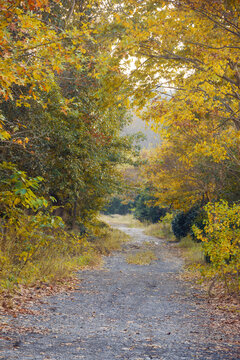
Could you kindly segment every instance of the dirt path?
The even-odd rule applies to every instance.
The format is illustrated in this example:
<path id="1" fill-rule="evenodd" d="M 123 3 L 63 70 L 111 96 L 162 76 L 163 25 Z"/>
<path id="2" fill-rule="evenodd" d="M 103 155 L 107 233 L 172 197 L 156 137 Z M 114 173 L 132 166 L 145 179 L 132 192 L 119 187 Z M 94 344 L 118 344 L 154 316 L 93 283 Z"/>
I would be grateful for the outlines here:
<path id="1" fill-rule="evenodd" d="M 69 360 L 77 359 L 96 360 L 111 360 L 120 359 L 143 360 L 156 359 L 161 360 L 198 359 L 207 360 L 240 359 L 240 349 L 232 339 L 212 328 L 210 315 L 206 308 L 206 300 L 195 290 L 190 289 L 190 285 L 180 280 L 178 275 L 182 265 L 181 260 L 173 255 L 161 240 L 144 235 L 142 229 L 132 229 L 121 226 L 121 230 L 125 231 L 133 237 L 133 241 L 124 247 L 123 251 L 105 259 L 103 270 L 83 271 L 79 274 L 81 281 L 77 290 L 70 294 L 66 293 L 47 299 L 47 303 L 38 306 L 35 310 L 39 310 L 40 315 L 27 315 L 21 316 L 16 319 L 6 318 L 5 321 L 13 322 L 16 326 L 27 327 L 32 331 L 24 334 L 5 334 L 4 339 L 0 340 L 0 359 Z M 125 258 L 127 253 L 134 251 L 146 241 L 154 241 L 154 249 L 159 259 L 148 266 L 131 265 L 126 263 Z"/>

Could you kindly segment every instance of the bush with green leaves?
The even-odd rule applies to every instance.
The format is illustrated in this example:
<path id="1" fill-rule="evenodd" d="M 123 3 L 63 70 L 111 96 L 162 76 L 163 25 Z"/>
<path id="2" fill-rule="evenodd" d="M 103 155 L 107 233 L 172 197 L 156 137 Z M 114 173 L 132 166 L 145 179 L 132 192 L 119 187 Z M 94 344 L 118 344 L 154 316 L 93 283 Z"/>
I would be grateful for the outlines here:
<path id="1" fill-rule="evenodd" d="M 152 205 L 156 199 L 152 196 L 149 190 L 150 189 L 144 189 L 137 197 L 135 201 L 134 216 L 137 219 L 142 222 L 147 221 L 152 223 L 156 223 L 167 214 L 167 209 L 154 205 Z"/>
<path id="2" fill-rule="evenodd" d="M 14 164 L 3 162 L 0 166 L 0 210 L 1 214 L 0 223 L 0 288 L 9 288 L 23 281 L 27 282 L 37 277 L 41 279 L 45 273 L 52 275 L 60 265 L 54 264 L 55 270 L 49 265 L 61 257 L 67 258 L 77 252 L 79 254 L 83 252 L 82 245 L 84 237 L 69 234 L 64 230 L 65 226 L 61 218 L 53 215 L 55 207 L 51 206 L 50 201 L 39 195 L 41 183 L 44 180 L 40 177 L 32 178 L 27 176 L 25 172 L 18 170 Z M 42 270 L 45 265 L 45 271 Z"/>
<path id="3" fill-rule="evenodd" d="M 116 214 L 125 215 L 131 212 L 132 209 L 134 205 L 134 202 L 132 201 L 127 202 L 129 203 L 123 203 L 121 199 L 118 197 L 113 197 L 105 208 L 104 213 L 105 214 Z"/>
<path id="4" fill-rule="evenodd" d="M 190 233 L 191 235 L 191 229 L 195 221 L 199 218 L 199 224 L 201 219 L 200 214 L 200 208 L 196 206 L 191 208 L 188 212 L 184 212 L 182 211 L 177 213 L 173 219 L 172 222 L 172 229 L 175 236 L 177 240 L 179 240 L 184 237 L 185 237 Z"/>

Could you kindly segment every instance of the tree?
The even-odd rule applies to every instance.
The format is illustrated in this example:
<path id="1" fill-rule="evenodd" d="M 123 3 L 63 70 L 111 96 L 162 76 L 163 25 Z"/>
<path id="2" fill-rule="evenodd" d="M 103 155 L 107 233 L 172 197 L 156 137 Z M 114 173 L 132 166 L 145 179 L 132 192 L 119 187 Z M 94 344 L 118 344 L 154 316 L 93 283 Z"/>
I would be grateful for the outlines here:
<path id="1" fill-rule="evenodd" d="M 155 205 L 156 199 L 151 193 L 151 190 L 148 188 L 144 188 L 138 195 L 136 198 L 135 202 L 134 215 L 137 219 L 141 221 L 141 222 L 148 221 L 152 223 L 156 223 L 167 214 L 167 209 Z"/>
<path id="2" fill-rule="evenodd" d="M 135 104 L 140 108 L 147 104 L 145 119 L 149 123 L 153 121 L 155 129 L 159 132 L 163 140 L 163 145 L 152 157 L 146 172 L 151 180 L 160 204 L 170 203 L 176 207 L 190 208 L 195 202 L 203 202 L 223 197 L 233 201 L 239 198 L 239 98 L 239 40 L 240 32 L 239 21 L 240 5 L 238 1 L 205 1 L 190 0 L 148 1 L 140 2 L 134 0 L 121 3 L 116 10 L 115 20 L 118 25 L 119 40 L 116 44 L 115 55 L 124 58 L 123 65 L 135 60 L 135 66 L 125 84 L 135 96 Z"/>
<path id="3" fill-rule="evenodd" d="M 98 10 L 97 2 L 47 1 L 43 2 L 39 1 L 35 7 L 32 1 L 13 3 L 9 0 L 10 14 L 6 3 L 1 8 L 4 20 L 2 30 L 9 39 L 3 45 L 3 55 L 1 59 L 6 72 L 2 77 L 2 91 L 3 99 L 0 105 L 0 109 L 5 126 L 1 145 L 2 151 L 1 160 L 7 160 L 17 164 L 18 168 L 27 172 L 29 176 L 42 176 L 45 180 L 42 186 L 42 193 L 46 196 L 54 196 L 57 200 L 57 204 L 65 209 L 73 225 L 77 217 L 82 221 L 91 218 L 104 204 L 108 195 L 119 187 L 120 172 L 116 170 L 116 164 L 127 161 L 132 147 L 133 139 L 120 136 L 120 130 L 128 120 L 125 107 L 126 101 L 116 98 L 109 84 L 120 81 L 121 73 L 114 58 L 107 56 L 111 44 L 100 31 L 101 25 L 99 18 L 102 9 Z"/>

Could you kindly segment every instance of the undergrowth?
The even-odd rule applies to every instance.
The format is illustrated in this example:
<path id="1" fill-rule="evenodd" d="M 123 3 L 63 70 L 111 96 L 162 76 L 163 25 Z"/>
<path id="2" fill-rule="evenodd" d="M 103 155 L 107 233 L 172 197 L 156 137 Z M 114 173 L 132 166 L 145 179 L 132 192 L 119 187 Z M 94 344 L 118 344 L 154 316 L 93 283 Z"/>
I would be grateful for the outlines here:
<path id="1" fill-rule="evenodd" d="M 8 229 L 5 233 L 5 240 L 4 245 L 1 241 L 1 258 L 0 281 L 2 291 L 14 291 L 20 284 L 31 285 L 39 281 L 54 283 L 60 280 L 70 278 L 76 270 L 80 269 L 87 266 L 94 266 L 100 264 L 101 260 L 101 255 L 108 255 L 113 251 L 119 250 L 123 242 L 128 241 L 128 236 L 122 232 L 116 229 L 112 229 L 107 226 L 102 227 L 93 226 L 87 235 L 82 236 L 73 232 L 68 232 L 62 229 L 56 229 L 45 234 L 38 234 L 36 241 L 38 245 L 43 241 L 45 246 L 38 246 L 34 253 L 30 254 L 31 248 L 25 244 L 31 239 L 25 237 L 20 244 L 19 234 L 12 229 Z M 21 225 L 26 228 L 28 224 L 27 218 Z M 52 240 L 46 242 L 46 238 Z M 24 252 L 25 257 L 21 256 Z"/>
<path id="2" fill-rule="evenodd" d="M 175 240 L 175 236 L 174 235 L 171 226 L 172 215 L 171 214 L 167 214 L 160 222 L 153 224 L 147 226 L 145 230 L 145 234 L 151 236 L 153 236 L 171 241 Z"/>
<path id="3" fill-rule="evenodd" d="M 13 292 L 21 285 L 32 285 L 40 281 L 52 283 L 71 277 L 74 272 L 84 266 L 92 266 L 100 263 L 102 255 L 107 255 L 112 251 L 120 249 L 122 242 L 126 241 L 127 236 L 118 230 L 110 229 L 108 225 L 95 220 L 93 224 L 88 221 L 83 224 L 84 232 L 77 228 L 73 231 L 68 230 L 61 217 L 54 216 L 55 208 L 51 203 L 54 199 L 47 200 L 38 195 L 42 178 L 29 178 L 25 172 L 17 170 L 14 164 L 3 163 L 0 167 L 2 177 L 0 183 L 1 196 L 0 201 L 0 289 L 1 293 Z"/>
<path id="4" fill-rule="evenodd" d="M 203 250 L 202 243 L 196 243 L 196 242 L 192 240 L 191 236 L 185 236 L 187 237 L 181 239 L 179 243 L 176 245 L 181 249 L 187 265 L 199 264 L 203 264 L 205 263 L 205 259 Z"/>
<path id="5" fill-rule="evenodd" d="M 123 232 L 117 229 L 111 228 L 107 226 L 103 228 L 96 227 L 95 231 L 94 232 L 94 239 L 92 243 L 95 251 L 100 254 L 105 255 L 109 255 L 112 251 L 116 251 L 120 250 L 123 243 L 128 241 L 129 240 L 129 236 Z"/>

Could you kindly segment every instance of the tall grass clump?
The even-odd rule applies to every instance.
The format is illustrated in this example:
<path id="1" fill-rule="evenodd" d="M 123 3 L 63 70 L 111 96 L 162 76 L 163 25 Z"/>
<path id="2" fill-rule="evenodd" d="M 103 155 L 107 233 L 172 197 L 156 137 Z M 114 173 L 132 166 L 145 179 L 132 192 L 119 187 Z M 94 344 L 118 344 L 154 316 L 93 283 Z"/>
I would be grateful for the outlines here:
<path id="1" fill-rule="evenodd" d="M 176 245 L 181 249 L 182 249 L 183 254 L 186 260 L 185 260 L 187 265 L 200 264 L 204 264 L 205 262 L 205 258 L 202 243 L 199 243 L 193 240 L 191 236 L 188 235 L 180 240 L 180 242 Z"/>
<path id="2" fill-rule="evenodd" d="M 169 241 L 175 240 L 175 238 L 172 229 L 171 224 L 173 216 L 172 214 L 168 213 L 162 220 L 155 224 L 148 225 L 145 230 L 145 234 L 147 235 L 154 236 L 160 238 L 165 239 Z"/>
<path id="3" fill-rule="evenodd" d="M 95 223 L 95 224 L 91 229 L 91 233 L 90 240 L 93 247 L 97 253 L 104 255 L 109 255 L 111 252 L 120 250 L 123 244 L 129 241 L 129 236 L 125 233 L 115 228 L 111 228 L 108 224 L 100 221 L 101 222 Z"/>

